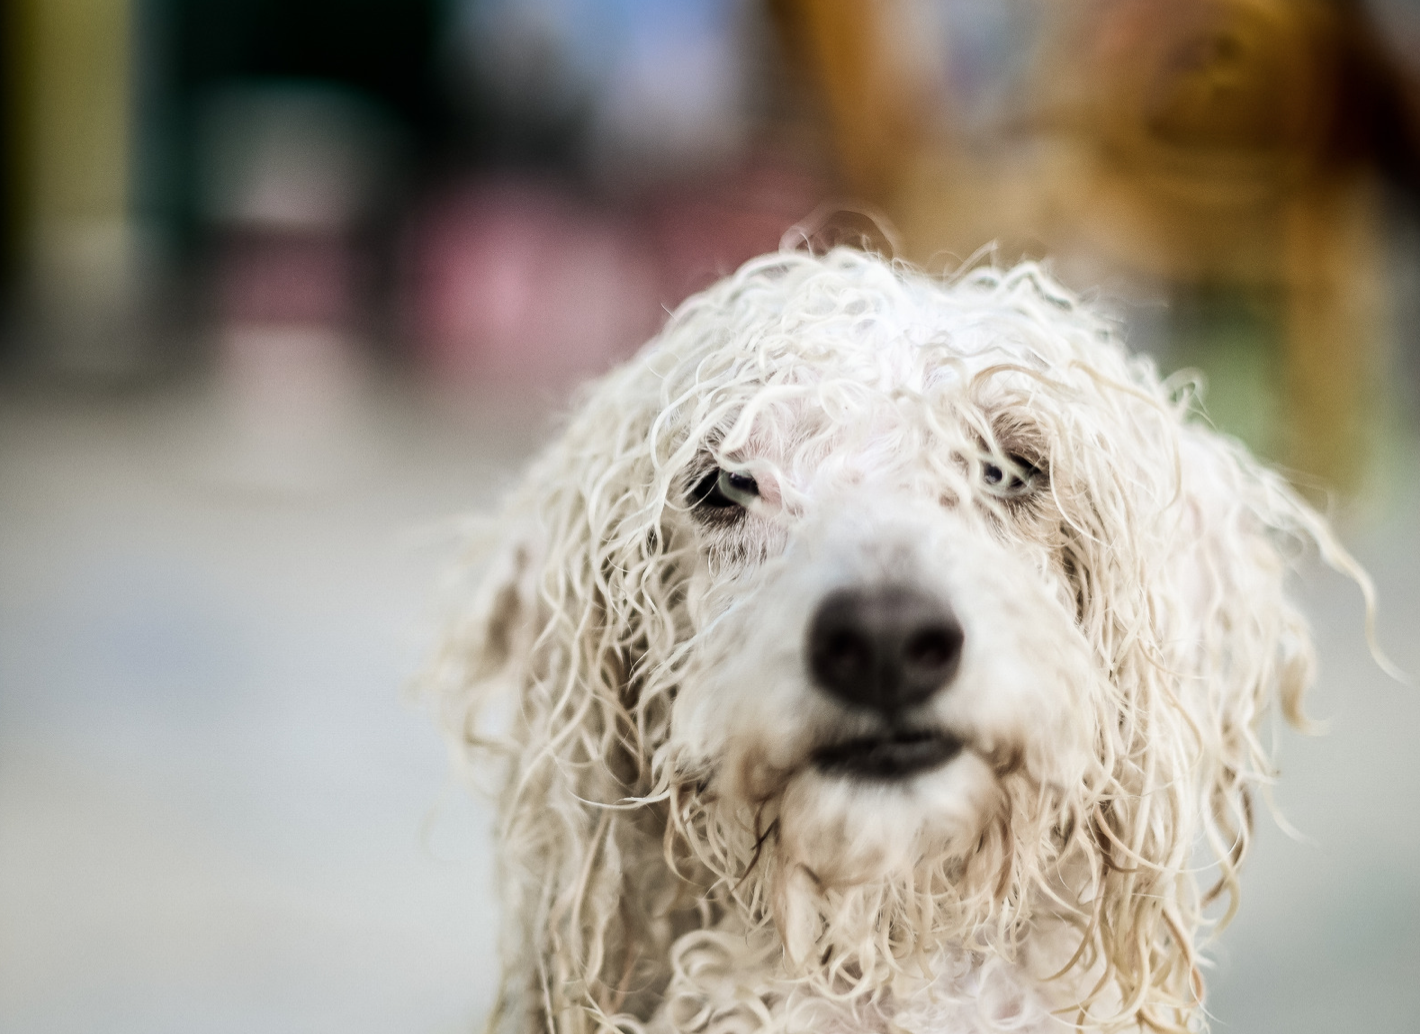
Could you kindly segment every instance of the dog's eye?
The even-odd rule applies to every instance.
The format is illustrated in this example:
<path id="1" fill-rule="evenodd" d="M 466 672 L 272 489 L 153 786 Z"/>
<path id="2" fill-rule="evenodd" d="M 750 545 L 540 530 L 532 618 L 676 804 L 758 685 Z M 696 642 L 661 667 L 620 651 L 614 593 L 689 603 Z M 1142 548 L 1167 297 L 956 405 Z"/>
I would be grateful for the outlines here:
<path id="1" fill-rule="evenodd" d="M 746 474 L 727 471 L 717 468 L 705 474 L 690 491 L 690 503 L 699 510 L 720 511 L 747 507 L 759 494 L 758 486 L 754 478 Z"/>
<path id="2" fill-rule="evenodd" d="M 1037 465 L 1017 454 L 1011 454 L 1006 457 L 1007 463 L 1005 467 L 989 461 L 982 462 L 982 478 L 992 493 L 1009 499 L 1015 499 L 1025 496 L 1038 487 L 1043 479 L 1043 473 Z"/>

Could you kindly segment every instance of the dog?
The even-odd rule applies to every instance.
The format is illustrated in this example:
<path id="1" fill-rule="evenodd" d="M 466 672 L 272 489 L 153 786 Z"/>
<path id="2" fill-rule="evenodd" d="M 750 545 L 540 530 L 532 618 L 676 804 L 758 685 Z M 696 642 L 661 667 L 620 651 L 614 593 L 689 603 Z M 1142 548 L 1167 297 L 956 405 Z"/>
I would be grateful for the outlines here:
<path id="1" fill-rule="evenodd" d="M 467 605 L 442 644 L 427 681 L 460 758 L 498 761 L 504 966 L 493 1032 L 744 1034 L 754 1032 L 1194 1031 L 1205 1025 L 1199 946 L 1235 912 L 1255 790 L 1275 775 L 1259 727 L 1270 714 L 1305 727 L 1302 699 L 1314 671 L 1309 627 L 1284 584 L 1297 559 L 1311 552 L 1370 587 L 1320 516 L 1279 476 L 1198 420 L 1191 382 L 1161 379 L 1149 360 L 1128 353 L 1115 326 L 1033 263 L 937 277 L 860 250 L 767 254 L 685 302 L 637 357 L 588 387 L 561 437 L 534 462 L 498 518 Z"/>

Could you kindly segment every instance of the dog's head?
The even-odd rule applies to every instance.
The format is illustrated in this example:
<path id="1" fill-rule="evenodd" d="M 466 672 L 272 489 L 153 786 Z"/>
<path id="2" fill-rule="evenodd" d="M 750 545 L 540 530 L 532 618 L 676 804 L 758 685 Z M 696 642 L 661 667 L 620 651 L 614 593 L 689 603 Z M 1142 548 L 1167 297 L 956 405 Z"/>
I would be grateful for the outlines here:
<path id="1" fill-rule="evenodd" d="M 579 1031 L 614 1014 L 649 1015 L 671 975 L 672 944 L 694 930 L 772 931 L 787 978 L 836 995 L 871 994 L 946 946 L 1014 959 L 1049 927 L 1056 950 L 1046 961 L 1093 1021 L 1183 1026 L 1200 999 L 1193 941 L 1211 896 L 1236 897 L 1237 866 L 1249 840 L 1249 788 L 1270 774 L 1257 723 L 1272 704 L 1296 722 L 1311 666 L 1307 630 L 1282 585 L 1291 558 L 1310 543 L 1342 559 L 1319 517 L 1233 443 L 1186 421 L 1189 396 L 1124 351 L 1107 325 L 1035 267 L 975 271 L 948 284 L 855 251 L 765 256 L 685 304 L 637 359 L 592 386 L 563 436 L 534 465 L 505 512 L 503 544 L 435 674 L 460 739 L 508 749 L 501 829 L 512 926 L 504 1006 Z M 1213 854 L 1216 879 L 1200 890 L 1193 853 L 1201 841 Z"/>

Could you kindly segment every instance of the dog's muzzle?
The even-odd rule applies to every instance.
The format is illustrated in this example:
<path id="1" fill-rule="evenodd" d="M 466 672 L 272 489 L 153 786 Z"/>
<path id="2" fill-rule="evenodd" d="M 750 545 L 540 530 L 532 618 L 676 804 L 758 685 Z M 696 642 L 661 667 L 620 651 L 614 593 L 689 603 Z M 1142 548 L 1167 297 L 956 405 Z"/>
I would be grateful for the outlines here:
<path id="1" fill-rule="evenodd" d="M 946 602 L 904 584 L 839 589 L 822 600 L 809 625 L 806 650 L 809 669 L 816 686 L 852 710 L 871 713 L 885 720 L 883 732 L 828 745 L 816 751 L 815 762 L 821 770 L 879 778 L 897 778 L 942 765 L 961 751 L 961 741 L 947 734 L 908 726 L 904 716 L 950 684 L 960 665 L 965 633 Z"/>

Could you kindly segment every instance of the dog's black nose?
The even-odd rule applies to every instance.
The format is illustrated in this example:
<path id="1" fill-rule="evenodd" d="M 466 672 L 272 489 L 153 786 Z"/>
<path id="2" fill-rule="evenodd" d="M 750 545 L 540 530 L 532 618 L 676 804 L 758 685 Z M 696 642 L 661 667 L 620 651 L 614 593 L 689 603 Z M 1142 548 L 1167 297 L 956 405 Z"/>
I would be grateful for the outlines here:
<path id="1" fill-rule="evenodd" d="M 810 624 L 807 645 L 809 667 L 814 680 L 822 689 L 852 706 L 891 714 L 924 701 L 954 678 L 959 666 L 964 636 L 958 621 L 947 603 L 905 585 L 847 588 L 830 593 L 821 603 Z"/>

